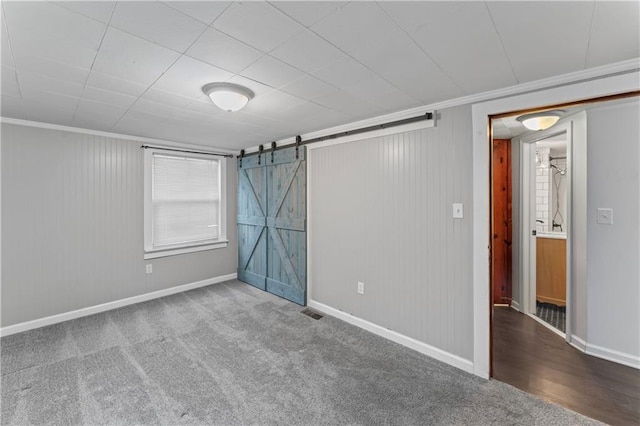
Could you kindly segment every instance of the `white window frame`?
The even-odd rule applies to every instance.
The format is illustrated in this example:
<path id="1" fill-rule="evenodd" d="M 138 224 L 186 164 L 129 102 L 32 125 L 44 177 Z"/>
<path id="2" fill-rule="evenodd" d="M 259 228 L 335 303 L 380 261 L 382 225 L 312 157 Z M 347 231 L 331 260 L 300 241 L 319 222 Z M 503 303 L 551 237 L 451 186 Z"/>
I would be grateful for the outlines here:
<path id="1" fill-rule="evenodd" d="M 144 152 L 144 259 L 150 259 L 209 250 L 227 247 L 228 243 L 227 234 L 227 220 L 226 216 L 227 206 L 226 169 L 226 158 L 218 155 L 189 153 L 180 152 L 172 153 L 167 150 L 148 148 Z M 177 244 L 160 248 L 153 246 L 153 207 L 152 203 L 153 165 L 153 155 L 155 154 L 185 158 L 191 158 L 211 160 L 212 158 L 219 161 L 220 209 L 219 215 L 220 219 L 220 230 L 218 239 L 206 242 Z"/>

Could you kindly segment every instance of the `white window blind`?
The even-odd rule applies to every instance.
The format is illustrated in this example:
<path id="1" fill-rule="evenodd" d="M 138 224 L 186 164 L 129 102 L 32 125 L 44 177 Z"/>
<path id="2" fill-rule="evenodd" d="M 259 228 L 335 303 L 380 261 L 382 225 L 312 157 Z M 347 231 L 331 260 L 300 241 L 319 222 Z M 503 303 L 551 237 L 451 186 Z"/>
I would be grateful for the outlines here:
<path id="1" fill-rule="evenodd" d="M 154 249 L 161 249 L 166 247 L 205 243 L 219 240 L 221 233 L 220 165 L 218 159 L 194 158 L 154 153 L 152 159 L 152 245 Z"/>

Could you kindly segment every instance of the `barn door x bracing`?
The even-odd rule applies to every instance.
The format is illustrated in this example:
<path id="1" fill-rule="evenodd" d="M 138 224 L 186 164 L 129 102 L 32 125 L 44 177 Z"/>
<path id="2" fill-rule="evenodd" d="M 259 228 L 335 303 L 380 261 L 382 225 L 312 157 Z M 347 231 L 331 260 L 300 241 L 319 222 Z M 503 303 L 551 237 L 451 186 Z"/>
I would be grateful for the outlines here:
<path id="1" fill-rule="evenodd" d="M 238 279 L 259 288 L 302 305 L 306 305 L 306 164 L 304 147 L 293 147 L 243 158 L 238 164 L 239 185 L 238 202 L 238 234 L 239 252 Z"/>

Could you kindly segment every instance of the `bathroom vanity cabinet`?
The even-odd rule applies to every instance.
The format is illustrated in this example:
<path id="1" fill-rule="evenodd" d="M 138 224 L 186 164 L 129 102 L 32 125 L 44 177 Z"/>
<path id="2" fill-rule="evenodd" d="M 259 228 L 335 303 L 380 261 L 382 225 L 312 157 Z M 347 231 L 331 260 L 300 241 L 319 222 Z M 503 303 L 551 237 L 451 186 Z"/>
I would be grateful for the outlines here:
<path id="1" fill-rule="evenodd" d="M 566 306 L 566 235 L 539 235 L 536 239 L 536 300 L 545 303 L 551 303 L 558 306 Z"/>

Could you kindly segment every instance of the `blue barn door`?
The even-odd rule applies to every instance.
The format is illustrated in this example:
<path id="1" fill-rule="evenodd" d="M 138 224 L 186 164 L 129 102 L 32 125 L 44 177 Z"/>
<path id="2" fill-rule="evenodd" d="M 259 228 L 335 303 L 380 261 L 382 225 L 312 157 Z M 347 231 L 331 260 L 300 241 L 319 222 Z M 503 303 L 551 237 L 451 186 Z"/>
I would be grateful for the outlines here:
<path id="1" fill-rule="evenodd" d="M 300 147 L 296 159 L 296 148 L 290 148 L 275 152 L 274 161 L 267 166 L 268 196 L 267 208 L 268 212 L 267 221 L 268 244 L 267 263 L 267 291 L 302 305 L 306 305 L 306 170 L 305 151 L 304 147 Z"/>
<path id="2" fill-rule="evenodd" d="M 266 230 L 267 202 L 267 192 L 266 169 L 263 162 L 259 165 L 257 157 L 250 157 L 242 160 L 242 167 L 238 166 L 238 214 L 237 218 L 238 238 L 238 279 L 263 290 L 266 290 L 267 262 L 267 234 Z"/>
<path id="3" fill-rule="evenodd" d="M 238 275 L 239 279 L 274 294 L 301 305 L 306 305 L 306 173 L 305 148 L 300 146 L 297 151 L 295 147 L 262 154 L 259 161 L 257 156 L 246 157 L 239 166 L 239 202 L 238 209 L 239 259 Z"/>

